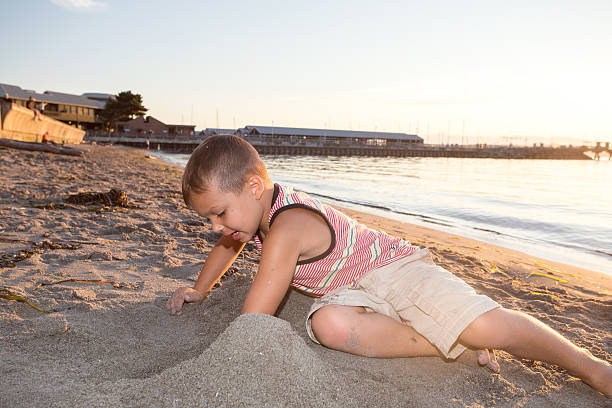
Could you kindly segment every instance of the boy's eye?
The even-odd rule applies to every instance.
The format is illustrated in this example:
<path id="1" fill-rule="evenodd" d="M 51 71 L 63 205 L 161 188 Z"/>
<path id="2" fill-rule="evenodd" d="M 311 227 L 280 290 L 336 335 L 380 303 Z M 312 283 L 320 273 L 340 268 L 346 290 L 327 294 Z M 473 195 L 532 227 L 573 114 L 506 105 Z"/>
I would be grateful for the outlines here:
<path id="1" fill-rule="evenodd" d="M 222 217 L 225 213 L 225 211 L 222 211 L 216 215 L 219 217 Z"/>

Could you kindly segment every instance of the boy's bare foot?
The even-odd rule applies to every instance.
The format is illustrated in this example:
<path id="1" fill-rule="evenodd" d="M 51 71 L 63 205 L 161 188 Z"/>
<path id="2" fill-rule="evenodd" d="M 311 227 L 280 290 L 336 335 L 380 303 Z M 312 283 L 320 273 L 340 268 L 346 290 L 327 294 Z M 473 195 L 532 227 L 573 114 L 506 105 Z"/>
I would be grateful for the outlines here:
<path id="1" fill-rule="evenodd" d="M 585 350 L 593 364 L 593 365 L 588 371 L 588 375 L 581 379 L 587 384 L 607 397 L 612 399 L 612 365 L 605 361 L 595 357 L 589 352 Z"/>
<path id="2" fill-rule="evenodd" d="M 484 350 L 477 350 L 478 364 L 489 369 L 491 371 L 497 374 L 500 372 L 500 366 L 497 360 L 494 350 L 482 349 Z"/>
<path id="3" fill-rule="evenodd" d="M 483 349 L 481 350 L 474 350 L 468 349 L 461 354 L 457 361 L 464 363 L 468 365 L 473 365 L 477 364 L 482 367 L 484 367 L 496 374 L 500 372 L 500 366 L 495 355 L 494 350 Z"/>

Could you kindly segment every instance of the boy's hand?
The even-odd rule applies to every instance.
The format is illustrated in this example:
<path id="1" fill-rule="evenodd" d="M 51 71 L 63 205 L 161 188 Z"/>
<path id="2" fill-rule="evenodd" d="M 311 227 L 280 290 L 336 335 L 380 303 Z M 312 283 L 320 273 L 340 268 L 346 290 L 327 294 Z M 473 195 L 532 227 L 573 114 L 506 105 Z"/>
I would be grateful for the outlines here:
<path id="1" fill-rule="evenodd" d="M 183 287 L 176 289 L 172 296 L 168 301 L 166 305 L 166 308 L 171 311 L 172 314 L 181 315 L 182 313 L 182 307 L 184 303 L 197 303 L 201 302 L 204 298 L 199 292 L 192 288 L 186 287 Z"/>

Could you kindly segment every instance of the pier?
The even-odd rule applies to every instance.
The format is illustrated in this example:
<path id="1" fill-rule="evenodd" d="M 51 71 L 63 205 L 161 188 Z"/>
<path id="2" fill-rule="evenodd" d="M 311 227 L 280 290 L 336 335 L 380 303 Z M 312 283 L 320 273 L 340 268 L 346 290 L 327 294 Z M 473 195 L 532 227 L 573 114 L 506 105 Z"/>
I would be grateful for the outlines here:
<path id="1" fill-rule="evenodd" d="M 584 152 L 587 149 L 572 147 L 517 147 L 477 145 L 473 146 L 453 145 L 429 145 L 392 147 L 378 146 L 311 146 L 307 145 L 299 146 L 271 145 L 253 143 L 259 154 L 313 155 L 346 156 L 370 156 L 379 157 L 383 156 L 402 157 L 443 157 L 466 158 L 493 158 L 516 159 L 549 159 L 572 160 L 591 160 Z"/>
<path id="2" fill-rule="evenodd" d="M 593 152 L 594 148 L 586 146 L 565 146 L 553 147 L 540 145 L 534 146 L 506 146 L 479 144 L 475 145 L 435 145 L 421 144 L 393 146 L 386 145 L 382 146 L 350 143 L 302 143 L 298 142 L 292 143 L 286 140 L 271 140 L 255 137 L 245 137 L 256 149 L 260 154 L 289 155 L 336 156 L 405 157 L 440 157 L 473 158 L 526 159 L 581 160 L 593 160 L 585 152 Z M 99 144 L 116 144 L 169 152 L 190 154 L 204 139 L 203 137 L 175 138 L 154 135 L 149 138 L 128 136 L 97 136 L 85 136 L 85 141 L 95 142 Z"/>
<path id="3" fill-rule="evenodd" d="M 600 160 L 601 156 L 601 153 L 607 153 L 608 157 L 608 160 L 612 160 L 612 149 L 609 142 L 606 142 L 604 146 L 601 142 L 597 142 L 595 147 L 590 150 L 594 157 L 592 158 L 595 160 Z"/>

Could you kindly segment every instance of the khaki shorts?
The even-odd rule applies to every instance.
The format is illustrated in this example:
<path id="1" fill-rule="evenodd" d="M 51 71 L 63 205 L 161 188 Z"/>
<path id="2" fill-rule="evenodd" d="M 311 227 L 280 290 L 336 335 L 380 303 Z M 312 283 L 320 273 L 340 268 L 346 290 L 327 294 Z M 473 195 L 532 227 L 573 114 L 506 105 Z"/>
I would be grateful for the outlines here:
<path id="1" fill-rule="evenodd" d="M 462 344 L 456 344 L 459 336 L 467 326 L 483 313 L 499 307 L 498 303 L 483 295 L 478 295 L 472 287 L 443 268 L 434 264 L 427 249 L 421 249 L 413 254 L 371 271 L 358 281 L 349 285 L 340 287 L 315 300 L 307 316 L 306 326 L 309 337 L 314 341 L 320 344 L 313 333 L 311 325 L 311 316 L 319 309 L 327 305 L 363 306 L 368 312 L 377 312 L 391 317 L 412 327 L 438 348 L 446 358 L 455 359 L 466 349 Z"/>

